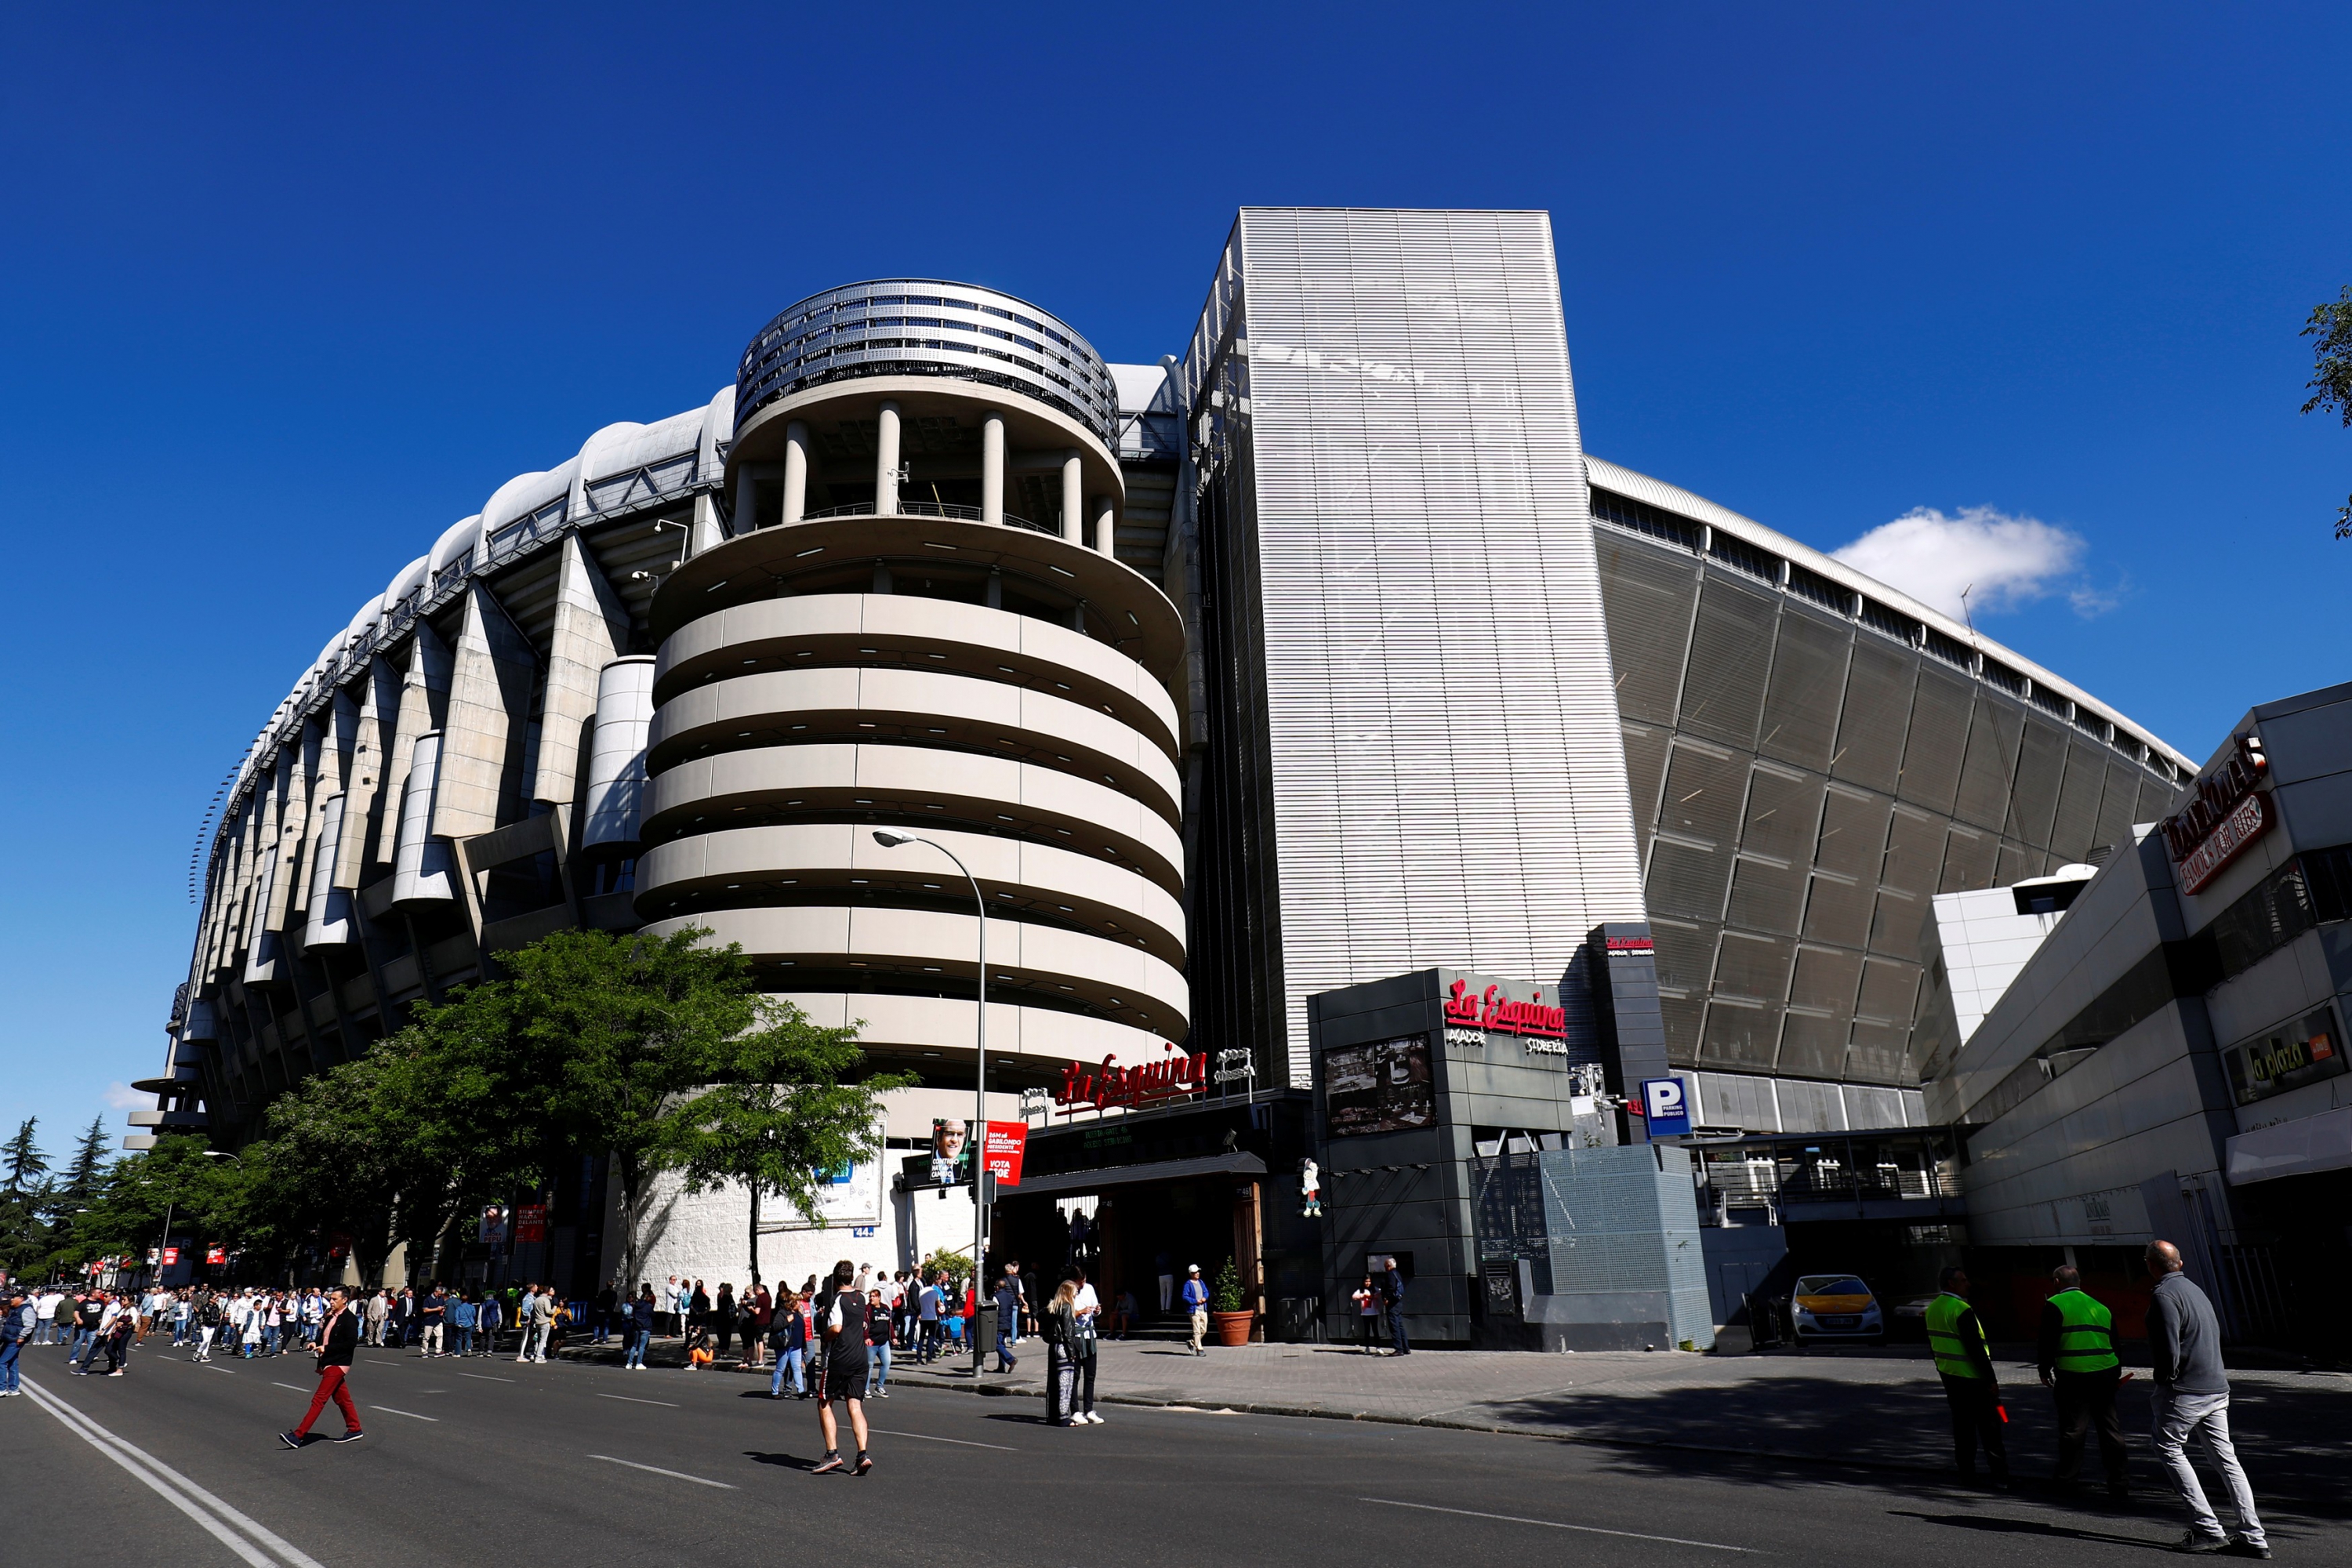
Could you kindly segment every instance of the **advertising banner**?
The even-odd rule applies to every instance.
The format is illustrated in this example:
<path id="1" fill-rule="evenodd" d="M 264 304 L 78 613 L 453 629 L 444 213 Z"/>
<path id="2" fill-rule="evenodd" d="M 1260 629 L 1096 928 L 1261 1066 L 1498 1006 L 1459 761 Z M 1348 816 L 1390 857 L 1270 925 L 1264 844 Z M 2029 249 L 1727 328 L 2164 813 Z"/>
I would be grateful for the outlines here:
<path id="1" fill-rule="evenodd" d="M 1431 1125 L 1436 1120 L 1428 1037 L 1417 1035 L 1329 1049 L 1325 1054 L 1328 1131 L 1334 1137 L 1416 1129 Z"/>
<path id="2" fill-rule="evenodd" d="M 524 1244 L 542 1243 L 545 1239 L 545 1230 L 547 1216 L 547 1205 L 517 1205 L 514 1211 L 516 1241 Z"/>
<path id="3" fill-rule="evenodd" d="M 225 1265 L 227 1261 L 227 1251 L 225 1247 L 214 1246 L 206 1249 L 205 1261 L 208 1266 L 216 1266 Z"/>
<path id="4" fill-rule="evenodd" d="M 969 1122 L 958 1120 L 934 1119 L 930 1179 L 937 1185 L 957 1185 L 971 1183 L 971 1177 Z"/>
<path id="5" fill-rule="evenodd" d="M 176 1247 L 167 1247 L 163 1249 L 162 1259 L 163 1265 L 166 1268 L 177 1266 L 181 1249 Z"/>
<path id="6" fill-rule="evenodd" d="M 986 1125 L 983 1167 L 1001 1186 L 1019 1186 L 1028 1129 L 1024 1122 L 989 1121 Z"/>
<path id="7" fill-rule="evenodd" d="M 506 1241 L 508 1224 L 507 1213 L 503 1206 L 494 1205 L 484 1207 L 478 1226 L 478 1243 L 490 1247 L 494 1252 L 503 1248 Z"/>

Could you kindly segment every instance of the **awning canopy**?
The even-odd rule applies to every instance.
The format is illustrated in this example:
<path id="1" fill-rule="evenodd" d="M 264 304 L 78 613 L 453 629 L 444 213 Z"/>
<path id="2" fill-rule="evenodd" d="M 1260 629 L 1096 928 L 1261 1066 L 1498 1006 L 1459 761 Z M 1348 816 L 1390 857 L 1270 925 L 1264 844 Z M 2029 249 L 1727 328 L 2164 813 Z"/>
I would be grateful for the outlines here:
<path id="1" fill-rule="evenodd" d="M 1264 1160 L 1257 1155 L 1241 1151 L 1213 1155 L 1082 1171 L 1026 1178 L 1017 1186 L 999 1186 L 1000 1199 L 1077 1192 L 1097 1192 L 1128 1185 L 1159 1184 L 1197 1176 L 1221 1174 L 1261 1176 L 1267 1173 Z"/>

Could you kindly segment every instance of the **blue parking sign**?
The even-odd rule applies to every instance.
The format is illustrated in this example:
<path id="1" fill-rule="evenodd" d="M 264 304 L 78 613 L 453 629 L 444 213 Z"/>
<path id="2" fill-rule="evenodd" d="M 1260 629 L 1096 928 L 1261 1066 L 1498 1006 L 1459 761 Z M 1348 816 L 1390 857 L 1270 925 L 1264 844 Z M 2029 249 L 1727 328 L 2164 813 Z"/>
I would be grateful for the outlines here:
<path id="1" fill-rule="evenodd" d="M 1687 1094 L 1684 1080 L 1677 1078 L 1644 1079 L 1640 1086 L 1648 1136 L 1652 1139 L 1689 1134 L 1692 1129 Z"/>

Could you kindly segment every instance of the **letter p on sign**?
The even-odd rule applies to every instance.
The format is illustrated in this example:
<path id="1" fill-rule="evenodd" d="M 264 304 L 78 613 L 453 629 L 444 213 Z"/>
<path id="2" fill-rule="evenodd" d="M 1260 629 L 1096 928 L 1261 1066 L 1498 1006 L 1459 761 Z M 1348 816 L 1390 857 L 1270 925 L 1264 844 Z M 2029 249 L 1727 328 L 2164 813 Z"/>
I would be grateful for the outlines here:
<path id="1" fill-rule="evenodd" d="M 1685 1081 L 1675 1078 L 1643 1079 L 1641 1088 L 1648 1136 L 1653 1140 L 1668 1136 L 1687 1135 L 1692 1130 Z"/>

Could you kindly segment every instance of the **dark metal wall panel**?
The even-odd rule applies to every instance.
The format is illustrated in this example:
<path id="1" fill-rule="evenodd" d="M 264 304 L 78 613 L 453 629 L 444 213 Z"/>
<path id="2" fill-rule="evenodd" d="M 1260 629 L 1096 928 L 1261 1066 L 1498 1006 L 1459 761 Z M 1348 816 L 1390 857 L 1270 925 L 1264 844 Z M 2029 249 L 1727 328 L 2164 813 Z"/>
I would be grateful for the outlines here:
<path id="1" fill-rule="evenodd" d="M 1697 593 L 1697 562 L 1603 532 L 1596 535 L 1605 614 L 1621 714 L 1627 720 L 1670 724 L 1675 719 Z"/>
<path id="2" fill-rule="evenodd" d="M 1776 1068 L 1779 1073 L 1801 1078 L 1835 1078 L 1844 1069 L 1852 1025 L 1850 1015 L 1823 1016 L 1790 1010 L 1786 1016 Z"/>
<path id="3" fill-rule="evenodd" d="M 1844 701 L 1841 710 L 1838 742 L 1830 770 L 1832 777 L 1888 794 L 1894 793 L 1901 773 L 1917 662 L 1916 657 L 1873 637 L 1858 636 L 1852 652 Z"/>
<path id="4" fill-rule="evenodd" d="M 1811 941 L 1859 949 L 1867 942 L 1876 893 L 1874 881 L 1816 874 L 1811 879 L 1806 912 L 1801 934 Z"/>
<path id="5" fill-rule="evenodd" d="M 1727 931 L 1723 934 L 1713 983 L 1714 994 L 1778 1003 L 1785 998 L 1795 952 L 1794 942 Z"/>
<path id="6" fill-rule="evenodd" d="M 1703 848 L 1660 837 L 1653 845 L 1646 883 L 1648 909 L 1654 913 L 1717 922 L 1722 917 L 1730 867 L 1730 852 L 1724 848 Z"/>
<path id="7" fill-rule="evenodd" d="M 1747 791 L 1749 764 L 1746 757 L 1716 747 L 1682 740 L 1673 747 L 1658 822 L 1660 828 L 1675 835 L 1695 838 L 1727 849 L 1739 842 L 1739 819 Z"/>
<path id="8" fill-rule="evenodd" d="M 2119 758 L 2111 758 L 2106 768 L 2107 780 L 2097 821 L 2095 843 L 2115 846 L 2127 841 L 2136 816 L 2141 770 Z"/>
<path id="9" fill-rule="evenodd" d="M 2135 820 L 2138 822 L 2157 822 L 2172 814 L 2174 801 L 2181 793 L 2180 789 L 2162 778 L 2147 774 L 2142 778 Z"/>
<path id="10" fill-rule="evenodd" d="M 1974 694 L 1967 682 L 1925 665 L 1918 674 L 1898 796 L 1945 816 L 1951 813 L 1968 735 Z"/>
<path id="11" fill-rule="evenodd" d="M 1883 866 L 1892 803 L 1885 797 L 1833 787 L 1827 791 L 1816 864 L 1825 869 L 1875 884 Z"/>
<path id="12" fill-rule="evenodd" d="M 1706 1066 L 1769 1069 L 1775 1058 L 1782 1009 L 1778 1004 L 1746 1004 L 1719 997 L 1708 1004 L 1700 1061 Z"/>
<path id="13" fill-rule="evenodd" d="M 1875 1022 L 1858 1018 L 1853 1026 L 1853 1039 L 1849 1047 L 1843 1077 L 1847 1081 L 1909 1086 L 1918 1083 L 1917 1068 L 1908 1044 L 1910 1025 Z"/>
<path id="14" fill-rule="evenodd" d="M 1893 954 L 1914 960 L 1920 958 L 1920 931 L 1930 905 L 1927 895 L 1914 895 L 1891 887 L 1880 889 L 1873 917 L 1868 945 L 1873 953 Z"/>
<path id="15" fill-rule="evenodd" d="M 1759 764 L 1752 773 L 1741 836 L 1741 846 L 1749 851 L 1800 865 L 1811 859 L 1818 842 L 1824 785 L 1818 777 L 1790 773 L 1767 764 Z"/>
<path id="16" fill-rule="evenodd" d="M 2004 839 L 2000 845 L 1992 885 L 1999 887 L 2013 886 L 2017 882 L 2041 874 L 2044 852 L 2028 847 L 2013 840 Z"/>
<path id="17" fill-rule="evenodd" d="M 1699 1065 L 1699 1037 L 1706 1005 L 1702 992 L 1687 997 L 1661 994 L 1660 1004 L 1665 1036 L 1668 1059 L 1671 1065 L 1683 1068 L 1695 1068 Z"/>
<path id="18" fill-rule="evenodd" d="M 2066 748 L 2066 735 L 2054 725 L 2030 714 L 2024 720 L 2016 776 L 2007 825 L 2008 835 L 2037 848 L 2048 847 Z"/>
<path id="19" fill-rule="evenodd" d="M 1837 724 L 1853 635 L 1850 625 L 1808 612 L 1791 604 L 1784 605 L 1757 749 L 1765 755 L 1817 772 L 1826 772 L 1835 749 Z"/>
<path id="20" fill-rule="evenodd" d="M 1956 815 L 1966 822 L 1998 832 L 2007 820 L 2024 721 L 2021 711 L 2013 704 L 1983 693 L 1978 695 L 1954 806 Z"/>
<path id="21" fill-rule="evenodd" d="M 1943 867 L 1937 891 L 1948 892 L 1979 889 L 1998 885 L 1993 878 L 2000 842 L 1992 833 L 1979 833 L 1955 823 L 1949 829 Z"/>
<path id="22" fill-rule="evenodd" d="M 2055 818 L 2049 847 L 2066 863 L 2084 862 L 2096 841 L 2097 814 L 2105 782 L 2104 749 L 2080 738 L 2069 742 Z"/>
<path id="23" fill-rule="evenodd" d="M 1666 729 L 1627 723 L 1622 728 L 1632 813 L 1639 842 L 1646 854 L 1652 831 L 1656 822 L 1670 733 Z"/>
<path id="24" fill-rule="evenodd" d="M 1662 991 L 1688 994 L 1703 994 L 1711 978 L 1717 931 L 1716 927 L 1675 921 L 1654 919 L 1651 923 L 1654 948 L 1657 982 Z"/>
<path id="25" fill-rule="evenodd" d="M 1790 1005 L 1849 1018 L 1853 1010 L 1864 957 L 1858 952 L 1808 944 L 1799 948 L 1790 994 Z"/>
<path id="26" fill-rule="evenodd" d="M 1874 955 L 1865 961 L 1855 1006 L 1856 1016 L 1910 1026 L 1921 966 Z"/>
<path id="27" fill-rule="evenodd" d="M 1946 820 L 1899 804 L 1894 810 L 1888 831 L 1885 857 L 1878 879 L 1885 884 L 1922 897 L 1937 890 L 1945 853 Z"/>
<path id="28" fill-rule="evenodd" d="M 1808 874 L 1803 864 L 1741 857 L 1735 866 L 1726 916 L 1727 925 L 1748 931 L 1794 936 L 1801 929 Z"/>
<path id="29" fill-rule="evenodd" d="M 1754 748 L 1770 664 L 1774 627 L 1779 607 L 1777 598 L 1712 574 L 1706 581 L 1695 623 L 1678 721 L 1681 730 L 1740 748 Z"/>

